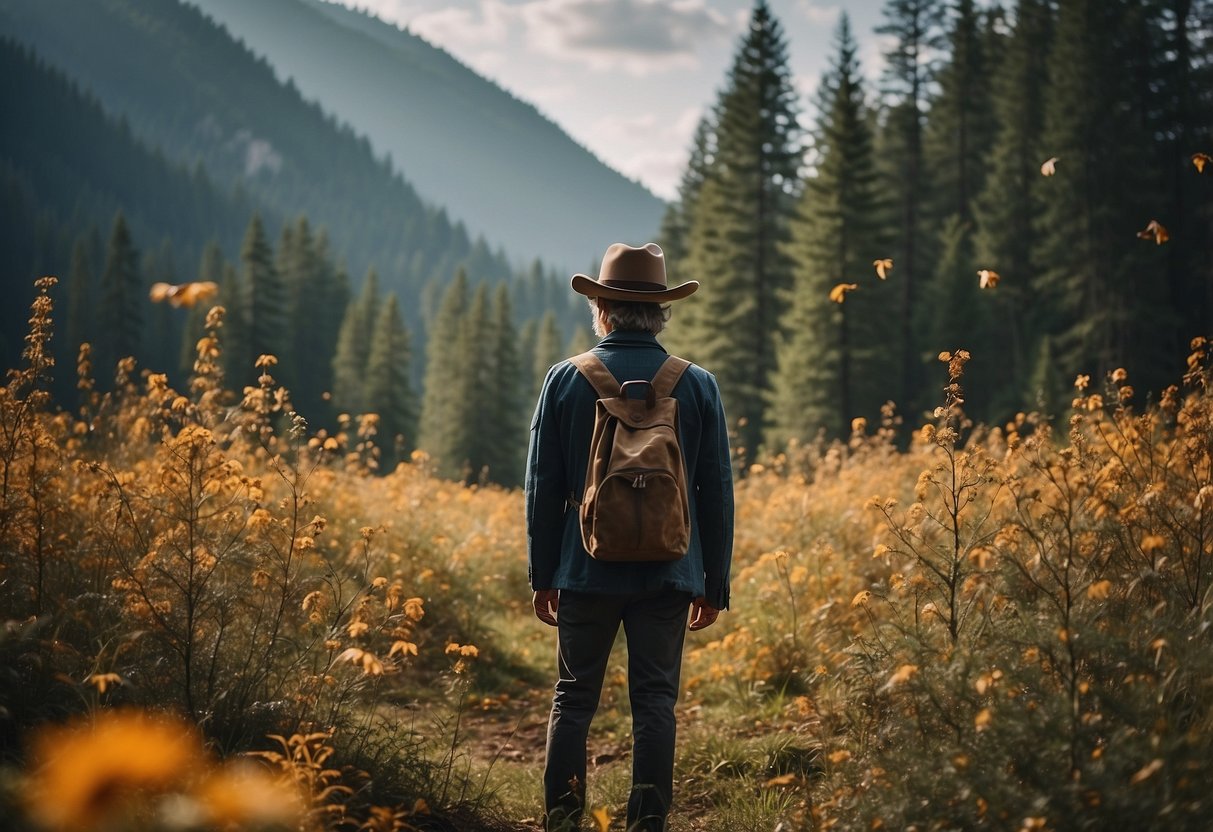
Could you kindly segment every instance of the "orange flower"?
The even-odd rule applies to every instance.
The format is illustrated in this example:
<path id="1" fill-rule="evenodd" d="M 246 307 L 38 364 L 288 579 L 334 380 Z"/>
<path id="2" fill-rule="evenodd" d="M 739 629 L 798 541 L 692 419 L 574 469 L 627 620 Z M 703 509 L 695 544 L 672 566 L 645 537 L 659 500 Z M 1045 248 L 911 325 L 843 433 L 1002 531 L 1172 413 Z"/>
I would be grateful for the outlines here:
<path id="1" fill-rule="evenodd" d="M 177 719 L 134 711 L 101 712 L 94 723 L 78 722 L 44 729 L 33 739 L 34 772 L 25 791 L 29 815 L 39 824 L 55 830 L 85 830 L 106 827 L 119 828 L 120 820 L 138 807 L 138 800 L 180 788 L 206 763 L 203 747 L 193 727 Z"/>

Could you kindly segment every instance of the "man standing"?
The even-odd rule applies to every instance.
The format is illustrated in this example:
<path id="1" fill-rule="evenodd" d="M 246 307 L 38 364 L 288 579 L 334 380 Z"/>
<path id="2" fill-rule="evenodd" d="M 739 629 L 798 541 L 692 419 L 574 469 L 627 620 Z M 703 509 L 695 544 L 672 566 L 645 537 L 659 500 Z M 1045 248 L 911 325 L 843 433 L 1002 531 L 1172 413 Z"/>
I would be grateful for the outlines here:
<path id="1" fill-rule="evenodd" d="M 627 808 L 628 830 L 664 831 L 671 802 L 679 677 L 689 607 L 692 631 L 709 626 L 728 605 L 733 525 L 732 473 L 725 420 L 715 377 L 691 364 L 673 386 L 689 510 L 689 544 L 679 560 L 614 562 L 593 558 L 585 548 L 577 507 L 583 500 L 599 391 L 574 363 L 566 360 L 548 370 L 531 427 L 526 483 L 529 572 L 537 618 L 558 628 L 558 677 L 549 722 L 544 782 L 547 829 L 575 829 L 584 808 L 587 740 L 612 646 L 621 623 L 627 640 L 629 693 L 633 723 L 633 784 Z M 652 243 L 638 248 L 616 243 L 607 250 L 597 280 L 581 274 L 572 277 L 572 289 L 590 299 L 595 332 L 602 339 L 592 353 L 619 383 L 653 380 L 668 356 L 656 338 L 669 319 L 669 302 L 687 297 L 699 287 L 695 280 L 667 289 L 663 252 Z"/>

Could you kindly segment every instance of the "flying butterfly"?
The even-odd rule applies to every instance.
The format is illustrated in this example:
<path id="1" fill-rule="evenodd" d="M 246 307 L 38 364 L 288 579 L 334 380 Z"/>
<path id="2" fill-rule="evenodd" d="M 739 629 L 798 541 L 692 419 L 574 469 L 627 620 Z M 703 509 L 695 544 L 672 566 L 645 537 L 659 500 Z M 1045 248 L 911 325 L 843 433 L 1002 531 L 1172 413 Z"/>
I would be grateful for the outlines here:
<path id="1" fill-rule="evenodd" d="M 1213 161 L 1213 157 L 1208 154 L 1201 152 L 1197 152 L 1190 158 L 1199 173 L 1203 173 L 1206 165 Z"/>
<path id="2" fill-rule="evenodd" d="M 992 289 L 996 287 L 1001 279 L 1001 276 L 995 271 L 988 269 L 982 269 L 977 272 L 979 279 L 979 285 L 981 289 Z"/>
<path id="3" fill-rule="evenodd" d="M 1051 157 L 1041 165 L 1041 174 L 1045 176 L 1053 176 L 1056 172 L 1056 164 L 1059 160 L 1059 157 Z"/>
<path id="4" fill-rule="evenodd" d="M 834 286 L 829 295 L 829 299 L 834 302 L 840 304 L 844 302 L 847 293 L 858 288 L 858 285 L 853 283 L 841 283 Z"/>
<path id="5" fill-rule="evenodd" d="M 163 282 L 158 282 L 152 285 L 149 294 L 151 300 L 156 303 L 167 302 L 175 308 L 184 307 L 191 308 L 197 304 L 215 297 L 218 293 L 218 284 L 212 281 L 200 281 L 180 284 L 170 284 Z"/>
<path id="6" fill-rule="evenodd" d="M 889 271 L 891 271 L 893 267 L 893 260 L 889 258 L 873 260 L 873 265 L 879 278 L 885 280 Z"/>
<path id="7" fill-rule="evenodd" d="M 1157 245 L 1161 245 L 1169 240 L 1169 233 L 1165 227 L 1155 219 L 1152 219 L 1145 229 L 1137 233 L 1138 237 L 1146 240 L 1153 239 Z"/>

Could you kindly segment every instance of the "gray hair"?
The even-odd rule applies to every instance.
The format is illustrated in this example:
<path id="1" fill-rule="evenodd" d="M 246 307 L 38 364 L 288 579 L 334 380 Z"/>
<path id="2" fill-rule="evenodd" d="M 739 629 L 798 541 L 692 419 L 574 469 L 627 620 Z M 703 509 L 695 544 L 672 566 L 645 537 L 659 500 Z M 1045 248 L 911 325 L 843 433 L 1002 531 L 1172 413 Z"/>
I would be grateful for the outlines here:
<path id="1" fill-rule="evenodd" d="M 671 308 L 669 304 L 663 305 L 657 303 L 610 300 L 606 300 L 604 312 L 607 320 L 613 330 L 647 332 L 653 335 L 658 335 L 663 331 L 671 316 Z M 593 326 L 595 334 L 601 337 L 606 333 L 599 331 L 598 313 L 598 298 L 589 298 L 589 304 L 593 313 Z"/>

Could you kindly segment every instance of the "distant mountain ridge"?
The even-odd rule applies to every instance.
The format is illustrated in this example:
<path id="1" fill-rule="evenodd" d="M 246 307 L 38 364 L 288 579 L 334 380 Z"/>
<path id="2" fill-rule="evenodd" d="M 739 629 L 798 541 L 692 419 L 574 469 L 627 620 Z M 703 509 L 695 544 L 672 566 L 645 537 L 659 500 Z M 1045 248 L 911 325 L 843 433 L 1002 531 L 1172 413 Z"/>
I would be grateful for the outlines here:
<path id="1" fill-rule="evenodd" d="M 378 152 L 389 154 L 421 194 L 516 256 L 541 258 L 566 267 L 582 269 L 614 239 L 640 241 L 656 235 L 665 204 L 641 185 L 611 169 L 535 109 L 418 36 L 345 6 L 313 0 L 190 0 L 262 56 L 305 95 L 367 137 Z"/>
<path id="2" fill-rule="evenodd" d="M 373 152 L 369 142 L 304 99 L 295 87 L 280 82 L 270 67 L 197 8 L 169 0 L 39 0 L 0 0 L 0 35 L 24 45 L 96 99 L 110 116 L 122 119 L 138 142 L 177 164 L 201 169 L 220 192 L 238 189 L 236 197 L 284 220 L 301 215 L 328 231 L 335 255 L 346 262 L 356 280 L 372 265 L 378 269 L 385 288 L 399 292 L 414 324 L 424 316 L 418 305 L 425 286 L 431 282 L 445 283 L 463 265 L 473 280 L 499 281 L 511 277 L 512 263 L 441 209 L 425 203 L 411 185 Z M 172 212 L 173 206 L 125 203 L 127 213 L 155 220 L 158 212 Z M 148 231 L 174 236 L 181 245 L 188 242 L 176 228 L 152 228 Z M 238 229 L 248 222 L 248 215 L 224 219 Z M 238 237 L 220 240 L 233 258 Z M 125 175 L 137 182 L 152 171 L 129 170 Z M 149 189 L 131 189 L 133 199 Z"/>

